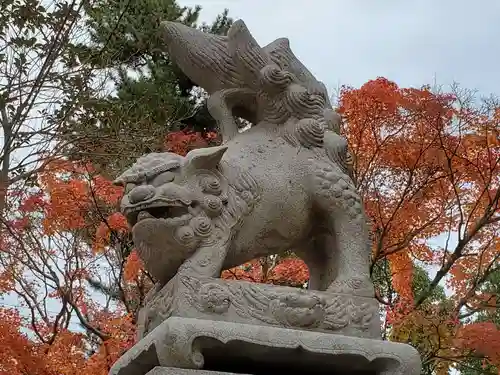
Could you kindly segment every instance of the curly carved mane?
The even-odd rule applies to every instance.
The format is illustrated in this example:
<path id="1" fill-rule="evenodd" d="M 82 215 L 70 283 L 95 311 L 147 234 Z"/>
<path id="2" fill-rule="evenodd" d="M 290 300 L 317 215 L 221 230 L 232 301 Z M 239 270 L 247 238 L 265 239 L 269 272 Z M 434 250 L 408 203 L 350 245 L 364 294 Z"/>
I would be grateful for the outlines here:
<path id="1" fill-rule="evenodd" d="M 211 217 L 214 228 L 214 234 L 202 244 L 206 245 L 210 242 L 217 241 L 216 233 L 230 233 L 234 234 L 243 221 L 244 216 L 248 215 L 252 210 L 255 204 L 261 198 L 261 189 L 251 174 L 228 164 L 222 161 L 220 167 L 215 171 L 199 171 L 200 184 L 204 184 L 204 176 L 210 175 L 217 178 L 221 193 L 221 201 L 224 203 L 220 205 L 214 201 L 211 208 L 211 202 L 206 202 L 205 207 L 206 214 Z M 219 169 L 224 168 L 224 175 Z M 206 186 L 204 190 L 209 191 Z M 230 240 L 229 238 L 224 240 Z"/>
<path id="2" fill-rule="evenodd" d="M 281 126 L 290 120 L 313 119 L 322 127 L 338 133 L 337 118 L 329 100 L 325 85 L 314 77 L 292 52 L 287 38 L 280 38 L 264 47 L 260 47 L 247 28 L 243 21 L 239 20 L 232 25 L 226 37 L 204 33 L 175 22 L 162 22 L 162 34 L 169 55 L 186 75 L 210 94 L 207 104 L 210 112 L 217 122 L 222 134 L 223 142 L 227 142 L 239 132 L 234 116 L 242 117 L 258 126 L 262 123 Z M 315 147 L 322 147 L 319 143 Z"/>

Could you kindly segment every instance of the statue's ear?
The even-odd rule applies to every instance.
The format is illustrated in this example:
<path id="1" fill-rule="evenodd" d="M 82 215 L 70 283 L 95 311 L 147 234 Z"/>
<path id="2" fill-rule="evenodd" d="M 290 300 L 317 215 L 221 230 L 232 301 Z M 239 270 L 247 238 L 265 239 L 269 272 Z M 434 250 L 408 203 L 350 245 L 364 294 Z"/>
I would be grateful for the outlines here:
<path id="1" fill-rule="evenodd" d="M 227 146 L 217 146 L 215 147 L 211 147 L 195 149 L 190 151 L 186 156 L 186 166 L 190 168 L 211 170 L 216 168 L 227 149 Z"/>

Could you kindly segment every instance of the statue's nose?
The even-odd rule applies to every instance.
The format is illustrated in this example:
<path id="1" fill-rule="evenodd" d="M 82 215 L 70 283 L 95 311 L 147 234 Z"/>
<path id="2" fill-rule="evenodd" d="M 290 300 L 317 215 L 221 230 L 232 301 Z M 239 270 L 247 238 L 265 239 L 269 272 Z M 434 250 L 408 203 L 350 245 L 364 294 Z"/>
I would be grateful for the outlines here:
<path id="1" fill-rule="evenodd" d="M 130 203 L 134 204 L 140 202 L 145 201 L 151 198 L 155 195 L 155 189 L 153 186 L 149 185 L 142 185 L 140 186 L 135 187 L 129 192 L 128 196 Z"/>

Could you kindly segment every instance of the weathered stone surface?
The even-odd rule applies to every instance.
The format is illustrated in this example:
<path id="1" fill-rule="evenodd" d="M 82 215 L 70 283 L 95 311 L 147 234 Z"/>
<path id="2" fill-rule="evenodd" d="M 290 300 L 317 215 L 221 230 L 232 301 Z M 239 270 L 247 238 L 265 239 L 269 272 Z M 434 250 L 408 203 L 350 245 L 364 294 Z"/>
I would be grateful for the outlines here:
<path id="1" fill-rule="evenodd" d="M 169 317 L 173 316 L 275 326 L 298 329 L 337 333 L 346 335 L 376 339 L 381 339 L 378 302 L 374 298 L 315 291 L 238 281 L 231 281 L 213 278 L 197 278 L 190 276 L 182 276 L 173 278 L 141 311 L 139 321 L 139 337 L 143 337 Z"/>
<path id="2" fill-rule="evenodd" d="M 409 345 L 370 339 L 324 333 L 254 325 L 196 319 L 171 317 L 156 328 L 118 360 L 111 370 L 110 375 L 143 375 L 157 366 L 257 374 L 269 373 L 271 369 L 282 372 L 292 369 L 298 373 L 320 374 L 333 373 L 366 373 L 390 375 L 418 375 L 420 371 L 420 359 L 417 351 Z"/>

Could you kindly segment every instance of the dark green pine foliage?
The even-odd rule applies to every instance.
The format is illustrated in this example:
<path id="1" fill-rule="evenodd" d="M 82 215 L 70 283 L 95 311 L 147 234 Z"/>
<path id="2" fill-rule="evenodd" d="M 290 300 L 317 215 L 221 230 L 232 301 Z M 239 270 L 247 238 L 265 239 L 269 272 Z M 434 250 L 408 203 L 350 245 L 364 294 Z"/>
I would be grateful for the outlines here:
<path id="1" fill-rule="evenodd" d="M 87 18 L 88 37 L 81 45 L 80 61 L 84 61 L 95 69 L 95 95 L 82 104 L 81 110 L 68 124 L 63 136 L 69 145 L 67 153 L 76 159 L 90 161 L 105 174 L 111 177 L 131 163 L 140 154 L 161 150 L 167 132 L 186 128 L 203 132 L 213 130 L 216 125 L 206 109 L 204 93 L 198 88 L 169 60 L 168 56 L 162 49 L 162 42 L 158 35 L 160 22 L 167 20 L 179 21 L 210 33 L 226 34 L 232 22 L 226 9 L 211 25 L 197 25 L 201 7 L 193 8 L 179 7 L 175 0 L 96 0 L 88 3 L 85 7 Z"/>

